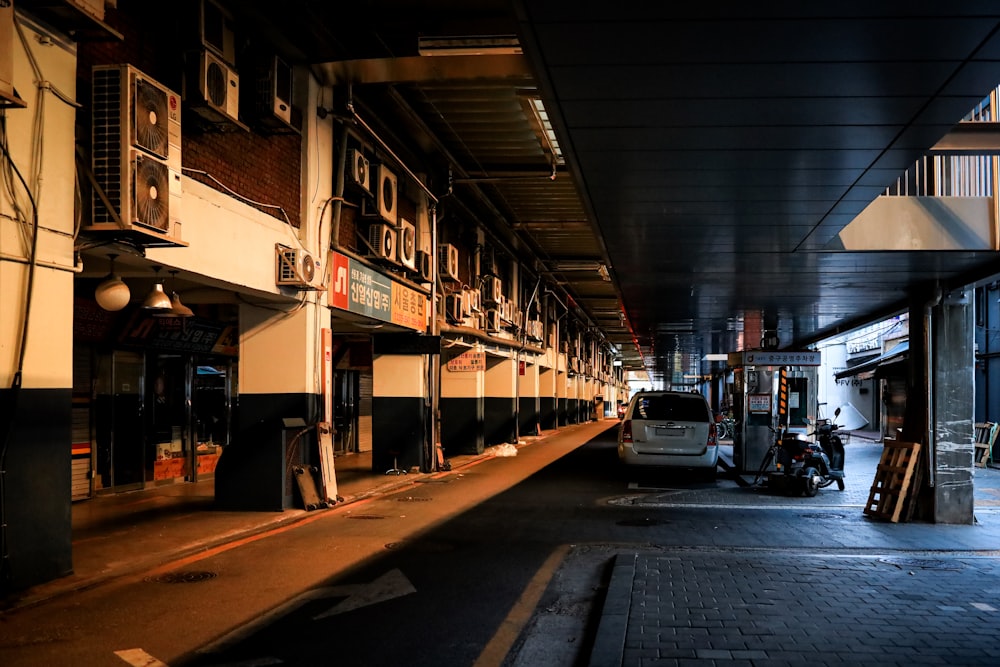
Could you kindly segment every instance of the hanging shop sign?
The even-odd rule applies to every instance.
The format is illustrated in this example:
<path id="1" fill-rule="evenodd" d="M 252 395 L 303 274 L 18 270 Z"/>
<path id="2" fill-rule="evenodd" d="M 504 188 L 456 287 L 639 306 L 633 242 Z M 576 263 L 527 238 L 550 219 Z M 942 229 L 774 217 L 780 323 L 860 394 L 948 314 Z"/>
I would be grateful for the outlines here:
<path id="1" fill-rule="evenodd" d="M 734 367 L 741 366 L 821 366 L 821 352 L 808 350 L 794 351 L 751 350 L 733 353 L 729 355 L 729 365 Z"/>
<path id="2" fill-rule="evenodd" d="M 448 361 L 446 366 L 448 371 L 455 372 L 474 372 L 486 369 L 486 353 L 483 351 L 469 350 Z"/>
<path id="3" fill-rule="evenodd" d="M 329 302 L 332 307 L 420 331 L 426 330 L 427 321 L 427 299 L 425 295 L 350 257 L 334 252 L 331 259 L 332 273 Z"/>
<path id="4" fill-rule="evenodd" d="M 143 311 L 137 310 L 133 314 L 118 338 L 119 344 L 146 347 L 157 350 L 209 354 L 221 354 L 234 356 L 238 353 L 237 331 L 235 327 L 197 317 L 181 318 L 155 318 Z"/>

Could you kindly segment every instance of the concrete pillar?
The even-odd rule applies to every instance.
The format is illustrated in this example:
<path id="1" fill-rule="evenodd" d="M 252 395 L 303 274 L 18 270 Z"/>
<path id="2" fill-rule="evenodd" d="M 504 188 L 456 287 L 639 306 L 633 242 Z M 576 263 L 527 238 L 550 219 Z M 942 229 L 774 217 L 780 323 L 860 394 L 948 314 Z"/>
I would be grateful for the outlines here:
<path id="1" fill-rule="evenodd" d="M 239 400 L 234 415 L 232 444 L 224 449 L 215 472 L 215 504 L 222 509 L 260 511 L 279 511 L 293 506 L 296 483 L 291 468 L 297 463 L 315 463 L 312 452 L 316 442 L 315 425 L 321 417 L 321 327 L 329 327 L 329 311 L 309 301 L 300 308 L 289 313 L 276 313 L 273 308 L 260 308 L 246 304 L 240 304 Z"/>
<path id="2" fill-rule="evenodd" d="M 520 435 L 537 435 L 540 417 L 539 404 L 539 378 L 540 370 L 538 364 L 533 360 L 522 360 L 520 366 L 523 370 L 523 375 L 518 376 L 518 422 Z"/>
<path id="3" fill-rule="evenodd" d="M 564 362 L 561 370 L 557 371 L 556 376 L 556 417 L 559 422 L 559 426 L 564 426 L 569 423 L 569 408 L 568 404 L 569 388 L 569 378 L 566 374 Z M 562 361 L 565 362 L 565 357 Z"/>
<path id="4" fill-rule="evenodd" d="M 554 368 L 542 367 L 539 373 L 539 422 L 543 430 L 551 430 L 558 427 L 557 382 L 560 373 Z"/>
<path id="5" fill-rule="evenodd" d="M 485 373 L 484 369 L 449 371 L 446 362 L 442 364 L 440 398 L 441 425 L 440 440 L 446 456 L 465 454 L 481 454 L 485 446 L 484 415 L 484 401 Z"/>
<path id="6" fill-rule="evenodd" d="M 425 367 L 426 357 L 421 355 L 380 354 L 373 357 L 372 447 L 372 472 L 384 472 L 393 468 L 408 470 L 422 466 L 428 391 Z"/>
<path id="7" fill-rule="evenodd" d="M 566 404 L 567 424 L 574 424 L 579 423 L 580 419 L 579 412 L 579 406 L 580 384 L 581 376 L 577 375 L 569 376 L 567 373 L 566 391 Z"/>
<path id="8" fill-rule="evenodd" d="M 486 370 L 484 374 L 484 421 L 485 441 L 487 446 L 515 442 L 516 410 L 515 390 L 518 377 L 516 360 L 509 358 L 487 357 Z"/>
<path id="9" fill-rule="evenodd" d="M 0 579 L 0 595 L 72 573 L 71 468 L 73 289 L 72 257 L 57 260 L 66 268 L 36 267 L 20 389 L 12 388 L 18 362 L 24 320 L 28 265 L 0 258 L 0 283 L 5 297 L 0 300 L 0 440 L 6 439 L 5 492 L 1 501 L 6 522 L 8 580 Z M 44 252 L 45 262 L 56 263 L 50 247 Z M 43 230 L 43 239 L 52 236 Z"/>
<path id="10" fill-rule="evenodd" d="M 931 365 L 931 408 L 934 458 L 932 462 L 934 474 L 934 519 L 935 523 L 974 524 L 973 468 L 974 440 L 974 309 L 971 289 L 954 291 L 944 296 L 940 304 L 931 309 L 930 335 Z"/>
<path id="11" fill-rule="evenodd" d="M 919 505 L 922 518 L 939 523 L 970 524 L 974 522 L 973 471 L 974 435 L 974 318 L 971 290 L 956 290 L 949 294 L 926 293 L 915 298 L 910 307 L 909 376 L 902 440 L 924 443 L 926 455 L 922 463 L 924 476 Z"/>

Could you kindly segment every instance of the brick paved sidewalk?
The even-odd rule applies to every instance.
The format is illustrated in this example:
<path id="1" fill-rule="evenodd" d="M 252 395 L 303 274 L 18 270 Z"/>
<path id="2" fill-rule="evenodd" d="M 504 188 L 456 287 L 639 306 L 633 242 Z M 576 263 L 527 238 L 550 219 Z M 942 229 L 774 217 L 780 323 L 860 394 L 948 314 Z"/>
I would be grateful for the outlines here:
<path id="1" fill-rule="evenodd" d="M 823 555 L 808 552 L 780 553 L 766 550 L 668 550 L 622 553 L 617 557 L 590 665 L 596 666 L 621 665 L 644 667 L 679 665 L 873 665 L 1000 665 L 1000 563 L 996 558 L 972 555 Z"/>

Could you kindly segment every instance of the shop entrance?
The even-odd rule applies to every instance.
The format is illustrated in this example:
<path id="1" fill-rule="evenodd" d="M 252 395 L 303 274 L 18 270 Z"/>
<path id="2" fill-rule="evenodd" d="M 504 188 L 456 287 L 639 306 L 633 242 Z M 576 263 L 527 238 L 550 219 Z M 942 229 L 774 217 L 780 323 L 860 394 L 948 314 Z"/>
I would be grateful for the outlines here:
<path id="1" fill-rule="evenodd" d="M 138 352 L 116 351 L 99 359 L 96 380 L 95 416 L 96 420 L 97 488 L 118 492 L 142 488 L 144 479 L 144 455 L 143 403 L 144 357 Z"/>

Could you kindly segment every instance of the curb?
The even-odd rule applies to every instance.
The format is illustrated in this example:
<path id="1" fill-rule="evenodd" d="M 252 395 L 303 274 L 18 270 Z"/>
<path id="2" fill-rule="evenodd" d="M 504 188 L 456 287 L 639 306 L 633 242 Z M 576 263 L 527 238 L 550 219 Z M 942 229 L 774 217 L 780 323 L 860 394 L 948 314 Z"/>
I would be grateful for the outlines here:
<path id="1" fill-rule="evenodd" d="M 611 579 L 603 606 L 597 633 L 588 663 L 589 667 L 621 667 L 624 653 L 628 621 L 631 604 L 632 589 L 635 576 L 638 553 L 620 554 L 615 557 Z"/>

